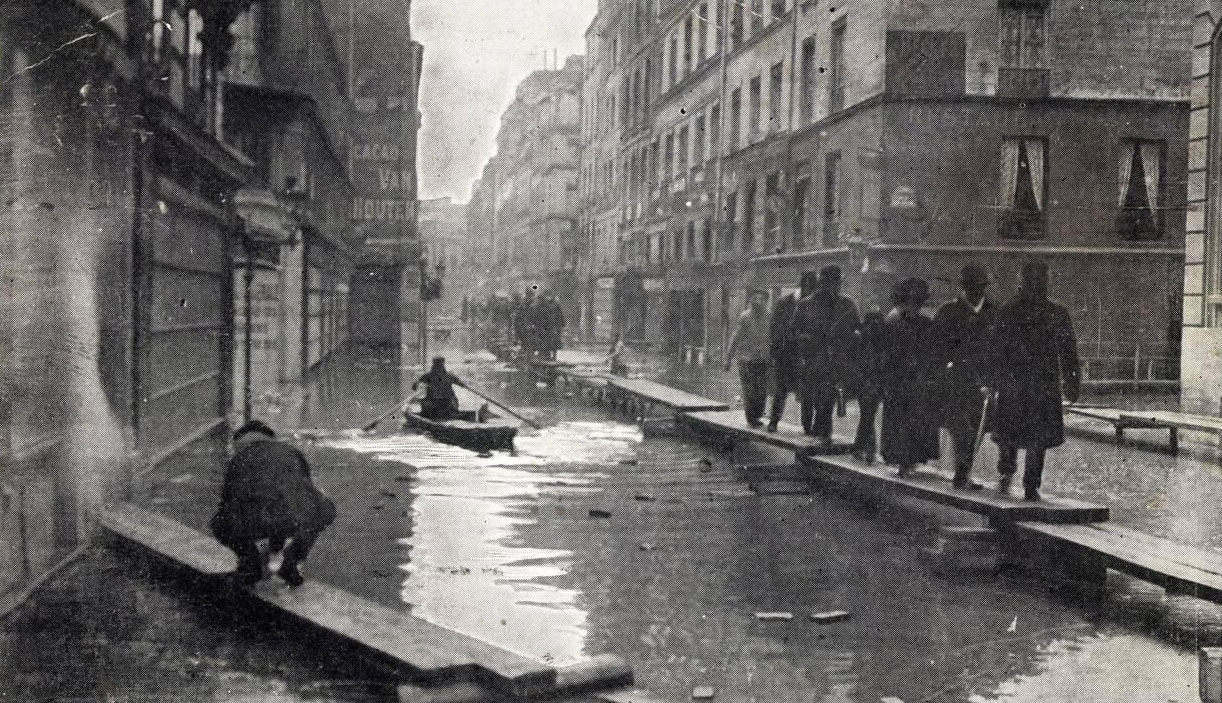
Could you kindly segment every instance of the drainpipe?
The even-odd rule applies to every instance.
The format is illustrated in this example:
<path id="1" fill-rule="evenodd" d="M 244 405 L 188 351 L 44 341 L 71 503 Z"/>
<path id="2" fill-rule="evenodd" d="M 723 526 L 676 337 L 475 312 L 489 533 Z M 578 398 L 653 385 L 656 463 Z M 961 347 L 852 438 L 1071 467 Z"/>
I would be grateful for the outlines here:
<path id="1" fill-rule="evenodd" d="M 252 295 L 254 272 L 254 248 L 250 233 L 243 222 L 241 231 L 244 253 L 246 259 L 244 275 L 244 333 L 243 372 L 244 376 L 243 403 L 243 415 L 244 421 L 249 421 L 253 418 L 252 363 L 252 332 L 253 328 L 252 317 L 253 310 Z"/>

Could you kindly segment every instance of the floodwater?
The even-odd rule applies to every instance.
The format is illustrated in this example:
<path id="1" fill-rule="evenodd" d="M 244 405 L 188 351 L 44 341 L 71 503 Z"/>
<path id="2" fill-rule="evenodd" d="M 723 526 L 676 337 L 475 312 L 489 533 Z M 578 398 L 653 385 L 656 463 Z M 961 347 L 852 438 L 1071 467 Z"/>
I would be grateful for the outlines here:
<path id="1" fill-rule="evenodd" d="M 395 369 L 367 366 L 338 370 L 324 403 L 315 397 L 300 438 L 320 485 L 336 500 L 341 517 L 317 545 L 306 574 L 525 655 L 561 664 L 606 652 L 622 655 L 634 669 L 639 683 L 667 701 L 689 700 L 693 686 L 713 686 L 719 701 L 995 701 L 1197 701 L 1195 649 L 1200 637 L 1222 633 L 1215 611 L 1115 575 L 1103 606 L 1081 606 L 1049 592 L 1046 584 L 1016 576 L 942 578 L 931 573 L 918 554 L 929 541 L 925 526 L 898 513 L 879 512 L 820 493 L 791 476 L 747 477 L 735 464 L 768 462 L 765 454 L 728 456 L 681 436 L 643 437 L 635 425 L 586 399 L 536 384 L 495 364 L 483 361 L 454 368 L 545 426 L 519 435 L 516 452 L 481 456 L 416 435 L 348 430 L 388 407 L 404 385 Z M 200 526 L 207 520 L 217 475 L 187 475 L 153 496 L 154 504 Z M 826 625 L 811 621 L 811 613 L 848 610 L 850 620 Z M 791 621 L 761 621 L 758 612 L 789 612 Z"/>

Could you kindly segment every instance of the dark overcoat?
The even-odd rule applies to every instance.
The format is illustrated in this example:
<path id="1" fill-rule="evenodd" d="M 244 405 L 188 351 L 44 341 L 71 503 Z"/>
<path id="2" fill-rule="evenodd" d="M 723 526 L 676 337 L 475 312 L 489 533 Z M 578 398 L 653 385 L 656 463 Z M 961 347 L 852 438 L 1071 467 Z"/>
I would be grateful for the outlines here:
<path id="1" fill-rule="evenodd" d="M 930 358 L 928 351 L 933 321 L 918 312 L 897 312 L 888 315 L 885 325 L 884 378 L 883 389 L 884 405 L 881 438 L 881 452 L 885 462 L 906 468 L 936 458 L 939 453 L 937 425 L 930 416 L 928 398 Z"/>
<path id="2" fill-rule="evenodd" d="M 770 354 L 776 374 L 791 379 L 795 368 L 796 336 L 793 327 L 795 312 L 798 300 L 798 293 L 793 293 L 780 298 L 774 303 L 770 319 Z"/>
<path id="3" fill-rule="evenodd" d="M 334 516 L 334 504 L 313 485 L 307 460 L 297 449 L 283 442 L 271 438 L 252 442 L 244 447 L 229 461 L 224 478 L 220 503 L 212 522 L 213 533 L 225 534 L 234 539 L 256 539 L 293 533 L 299 526 L 329 522 Z"/>
<path id="4" fill-rule="evenodd" d="M 793 323 L 797 357 L 801 363 L 803 377 L 807 382 L 834 383 L 852 376 L 850 370 L 856 339 L 856 334 L 860 321 L 856 305 L 847 297 L 822 291 L 818 291 L 803 298 L 797 303 Z"/>
<path id="5" fill-rule="evenodd" d="M 979 389 L 988 386 L 991 374 L 990 367 L 995 350 L 993 338 L 997 307 L 986 298 L 978 312 L 961 297 L 940 306 L 935 318 L 931 336 L 932 372 L 931 380 L 934 408 L 939 424 L 953 432 L 969 432 L 974 434 L 978 429 L 984 398 Z"/>
<path id="6" fill-rule="evenodd" d="M 991 366 L 999 400 L 993 428 L 993 439 L 999 444 L 1038 449 L 1060 446 L 1064 441 L 1062 395 L 1074 402 L 1079 394 L 1079 364 L 1076 341 L 1069 314 L 1064 307 L 1045 298 L 1019 294 L 998 311 L 995 332 L 995 352 Z"/>

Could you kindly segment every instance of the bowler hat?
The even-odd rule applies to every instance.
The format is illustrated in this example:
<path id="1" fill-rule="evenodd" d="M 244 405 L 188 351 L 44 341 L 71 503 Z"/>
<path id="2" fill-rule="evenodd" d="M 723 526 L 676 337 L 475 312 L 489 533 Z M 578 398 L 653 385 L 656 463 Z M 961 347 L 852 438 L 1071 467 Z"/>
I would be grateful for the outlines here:
<path id="1" fill-rule="evenodd" d="M 961 268 L 961 282 L 964 287 L 977 286 L 988 286 L 991 282 L 991 278 L 988 271 L 981 264 L 970 263 Z"/>

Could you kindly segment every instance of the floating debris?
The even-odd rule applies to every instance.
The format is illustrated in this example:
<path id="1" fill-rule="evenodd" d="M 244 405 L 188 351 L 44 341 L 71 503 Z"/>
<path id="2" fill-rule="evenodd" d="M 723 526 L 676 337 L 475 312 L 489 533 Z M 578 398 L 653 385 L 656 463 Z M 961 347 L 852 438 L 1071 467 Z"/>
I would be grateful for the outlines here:
<path id="1" fill-rule="evenodd" d="M 756 619 L 762 621 L 791 621 L 794 617 L 791 612 L 757 612 L 755 615 Z"/>
<path id="2" fill-rule="evenodd" d="M 391 498 L 397 498 L 397 494 L 392 492 L 386 491 L 381 491 L 381 495 L 384 497 Z"/>
<path id="3" fill-rule="evenodd" d="M 648 543 L 642 543 L 639 550 L 647 552 L 654 551 L 655 545 Z"/>
<path id="4" fill-rule="evenodd" d="M 634 500 L 644 502 L 653 502 L 657 500 L 654 496 L 646 494 L 637 494 L 634 496 Z"/>
<path id="5" fill-rule="evenodd" d="M 595 518 L 610 518 L 613 514 L 609 511 L 601 509 L 590 509 L 588 512 L 589 516 Z"/>
<path id="6" fill-rule="evenodd" d="M 630 458 L 626 459 L 621 459 L 618 464 L 630 466 L 635 466 L 639 464 L 639 460 L 635 458 Z"/>
<path id="7" fill-rule="evenodd" d="M 710 700 L 714 698 L 715 694 L 715 689 L 712 687 L 706 686 L 694 687 L 691 696 L 692 700 Z"/>
<path id="8" fill-rule="evenodd" d="M 810 619 L 815 622 L 821 624 L 829 624 L 844 621 L 851 618 L 851 613 L 844 611 L 827 611 L 829 612 L 812 613 Z"/>

